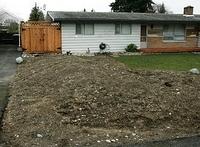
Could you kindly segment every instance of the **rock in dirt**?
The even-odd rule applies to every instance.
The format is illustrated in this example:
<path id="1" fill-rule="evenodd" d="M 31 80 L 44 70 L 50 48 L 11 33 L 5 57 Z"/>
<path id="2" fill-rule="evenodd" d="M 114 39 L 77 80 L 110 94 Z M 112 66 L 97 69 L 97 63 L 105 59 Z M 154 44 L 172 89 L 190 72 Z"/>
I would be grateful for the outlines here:
<path id="1" fill-rule="evenodd" d="M 16 57 L 16 62 L 17 64 L 21 64 L 23 62 L 23 58 L 22 57 L 18 57 L 17 59 Z"/>
<path id="2" fill-rule="evenodd" d="M 40 134 L 37 134 L 38 139 L 39 138 L 42 138 L 44 136 Z"/>
<path id="3" fill-rule="evenodd" d="M 193 74 L 200 74 L 200 71 L 196 68 L 194 68 L 189 71 L 189 72 Z"/>
<path id="4" fill-rule="evenodd" d="M 107 143 L 111 143 L 111 140 L 107 140 L 109 139 L 105 140 Z"/>

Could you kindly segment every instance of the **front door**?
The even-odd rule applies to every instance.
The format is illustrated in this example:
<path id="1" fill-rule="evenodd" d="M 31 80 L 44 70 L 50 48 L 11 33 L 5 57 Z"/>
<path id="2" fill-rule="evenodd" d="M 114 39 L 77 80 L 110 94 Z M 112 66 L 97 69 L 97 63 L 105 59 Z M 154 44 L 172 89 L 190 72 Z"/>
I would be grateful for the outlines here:
<path id="1" fill-rule="evenodd" d="M 140 37 L 141 46 L 139 47 L 143 48 L 147 48 L 147 26 L 145 25 L 141 25 L 141 39 Z"/>

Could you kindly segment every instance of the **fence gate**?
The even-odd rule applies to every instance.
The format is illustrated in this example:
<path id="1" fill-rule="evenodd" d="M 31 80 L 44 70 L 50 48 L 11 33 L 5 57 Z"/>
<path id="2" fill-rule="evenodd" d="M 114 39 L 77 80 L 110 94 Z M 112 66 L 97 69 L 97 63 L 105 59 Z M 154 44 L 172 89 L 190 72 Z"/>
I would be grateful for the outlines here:
<path id="1" fill-rule="evenodd" d="M 21 24 L 21 47 L 27 51 L 29 53 L 60 53 L 61 51 L 61 32 L 60 25 L 59 23 L 41 22 L 26 22 Z"/>

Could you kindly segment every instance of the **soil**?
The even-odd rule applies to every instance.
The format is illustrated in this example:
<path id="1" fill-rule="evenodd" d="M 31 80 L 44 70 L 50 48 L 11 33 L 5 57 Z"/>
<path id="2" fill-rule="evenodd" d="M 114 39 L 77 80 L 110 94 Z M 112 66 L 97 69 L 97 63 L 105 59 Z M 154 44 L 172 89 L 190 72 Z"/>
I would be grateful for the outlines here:
<path id="1" fill-rule="evenodd" d="M 25 59 L 25 63 L 18 66 L 17 73 L 14 80 L 10 85 L 10 100 L 5 115 L 3 123 L 3 138 L 6 146 L 49 146 L 53 147 L 72 146 L 118 146 L 126 144 L 142 142 L 152 140 L 168 139 L 200 134 L 200 75 L 194 75 L 182 72 L 150 71 L 131 70 L 123 64 L 108 56 L 85 57 L 81 57 L 58 55 L 49 55 Z"/>

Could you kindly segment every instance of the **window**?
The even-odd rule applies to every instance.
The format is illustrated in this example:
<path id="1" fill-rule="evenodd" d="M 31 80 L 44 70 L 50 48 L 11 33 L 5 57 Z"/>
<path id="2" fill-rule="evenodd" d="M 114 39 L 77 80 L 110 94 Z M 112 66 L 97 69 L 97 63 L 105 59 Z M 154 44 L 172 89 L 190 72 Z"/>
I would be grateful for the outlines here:
<path id="1" fill-rule="evenodd" d="M 153 24 L 155 25 L 150 25 L 148 28 L 148 35 L 158 36 L 162 36 L 163 34 L 163 26 L 158 24 L 158 25 Z"/>
<path id="2" fill-rule="evenodd" d="M 129 24 L 116 24 L 115 27 L 115 34 L 128 35 L 130 35 L 132 30 L 131 29 L 131 25 Z"/>
<path id="3" fill-rule="evenodd" d="M 84 25 L 82 24 L 77 24 L 76 27 L 76 34 L 84 34 Z"/>
<path id="4" fill-rule="evenodd" d="M 121 25 L 120 24 L 116 24 L 115 27 L 115 34 L 120 34 L 121 30 Z"/>
<path id="5" fill-rule="evenodd" d="M 198 28 L 187 28 L 186 32 L 188 33 L 186 33 L 187 35 L 188 36 L 196 36 L 194 37 L 198 36 Z"/>
<path id="6" fill-rule="evenodd" d="M 168 25 L 164 26 L 163 36 L 165 37 L 163 39 L 167 41 L 184 41 L 185 39 L 185 27 L 182 25 Z"/>
<path id="7" fill-rule="evenodd" d="M 76 24 L 76 34 L 83 35 L 94 35 L 94 24 Z"/>
<path id="8" fill-rule="evenodd" d="M 94 35 L 94 25 L 92 24 L 85 24 L 85 35 Z"/>

